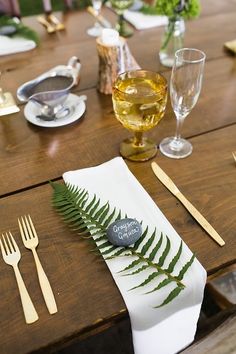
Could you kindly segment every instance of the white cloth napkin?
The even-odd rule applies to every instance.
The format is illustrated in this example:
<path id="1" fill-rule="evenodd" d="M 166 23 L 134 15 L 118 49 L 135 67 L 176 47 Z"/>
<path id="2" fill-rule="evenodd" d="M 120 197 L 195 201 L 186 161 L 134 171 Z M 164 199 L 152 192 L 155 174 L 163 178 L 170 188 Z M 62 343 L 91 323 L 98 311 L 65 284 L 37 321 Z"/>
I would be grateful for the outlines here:
<path id="1" fill-rule="evenodd" d="M 117 273 L 133 260 L 128 257 L 119 257 L 106 261 L 114 279 L 125 301 L 130 316 L 135 354 L 173 354 L 184 348 L 193 341 L 203 296 L 203 292 L 206 280 L 206 272 L 196 258 L 182 280 L 186 287 L 172 302 L 160 308 L 153 307 L 159 305 L 169 293 L 172 288 L 170 284 L 158 291 L 143 295 L 148 290 L 143 288 L 127 291 L 132 287 L 140 283 L 146 278 L 148 273 L 142 272 L 134 276 L 122 276 Z M 148 224 L 150 235 L 156 226 L 159 238 L 161 231 L 171 239 L 171 251 L 167 258 L 168 263 L 177 252 L 181 239 L 174 229 L 148 194 L 129 170 L 122 158 L 118 157 L 99 166 L 68 172 L 63 175 L 64 181 L 86 189 L 92 197 L 94 193 L 104 202 L 109 201 L 111 206 L 119 208 L 131 218 L 135 218 L 139 221 L 143 220 L 143 227 Z M 184 243 L 180 264 L 176 271 L 176 275 L 193 254 Z"/>
<path id="2" fill-rule="evenodd" d="M 124 12 L 124 18 L 134 26 L 137 30 L 147 29 L 151 28 L 165 25 L 168 23 L 168 19 L 166 16 L 152 15 L 147 15 L 140 12 L 127 10 L 125 11 Z"/>
<path id="3" fill-rule="evenodd" d="M 21 52 L 28 51 L 35 48 L 36 47 L 36 43 L 34 41 L 26 39 L 19 37 L 10 38 L 10 37 L 0 35 L 0 55 L 7 55 L 16 53 Z"/>

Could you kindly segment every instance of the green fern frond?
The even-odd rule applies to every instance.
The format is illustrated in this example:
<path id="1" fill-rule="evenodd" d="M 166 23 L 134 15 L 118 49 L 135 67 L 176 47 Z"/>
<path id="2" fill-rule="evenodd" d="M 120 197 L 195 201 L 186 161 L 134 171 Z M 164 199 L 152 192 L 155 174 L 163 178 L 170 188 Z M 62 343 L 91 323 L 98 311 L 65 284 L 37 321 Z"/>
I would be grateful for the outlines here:
<path id="1" fill-rule="evenodd" d="M 173 289 L 167 297 L 160 305 L 156 306 L 155 307 L 155 308 L 159 308 L 167 304 L 176 298 L 179 294 L 184 288 L 185 287 L 178 286 L 177 287 Z"/>
<path id="2" fill-rule="evenodd" d="M 177 253 L 169 264 L 169 265 L 166 271 L 170 273 L 172 273 L 176 264 L 178 261 L 180 257 L 182 250 L 182 246 L 183 244 L 182 239 L 178 250 Z"/>
<path id="3" fill-rule="evenodd" d="M 130 270 L 136 266 L 140 264 L 140 260 L 139 258 L 133 261 L 127 266 L 123 269 L 119 271 L 119 273 L 124 272 L 128 270 Z"/>
<path id="4" fill-rule="evenodd" d="M 185 274 L 192 264 L 195 258 L 195 257 L 194 253 L 191 258 L 183 267 L 177 276 L 178 281 L 179 280 L 182 280 Z"/>
<path id="5" fill-rule="evenodd" d="M 164 250 L 160 258 L 159 259 L 158 263 L 157 263 L 159 267 L 162 267 L 168 254 L 170 250 L 170 241 L 168 237 L 166 237 L 167 240 L 165 249 Z"/>
<path id="6" fill-rule="evenodd" d="M 130 273 L 127 273 L 122 276 L 128 276 L 138 274 L 145 270 L 149 268 L 149 265 L 147 264 L 145 264 L 136 270 Z"/>
<path id="7" fill-rule="evenodd" d="M 153 261 L 156 255 L 162 244 L 163 239 L 163 235 L 161 232 L 161 236 L 156 245 L 153 249 L 149 256 L 149 260 L 152 261 Z"/>
<path id="8" fill-rule="evenodd" d="M 109 202 L 102 204 L 99 198 L 94 194 L 91 199 L 87 191 L 69 184 L 65 185 L 64 184 L 50 183 L 54 190 L 52 203 L 66 224 L 78 233 L 82 238 L 87 239 L 93 244 L 93 252 L 99 253 L 107 260 L 113 259 L 117 257 L 128 257 L 132 260 L 122 269 L 118 273 L 124 276 L 135 276 L 148 270 L 150 275 L 146 275 L 143 281 L 129 290 L 134 290 L 138 288 L 144 288 L 153 284 L 153 288 L 144 294 L 148 294 L 156 291 L 170 284 L 175 285 L 161 304 L 154 307 L 156 308 L 164 306 L 176 298 L 185 287 L 182 281 L 186 273 L 194 261 L 195 257 L 194 254 L 189 261 L 183 265 L 177 276 L 173 274 L 182 254 L 183 246 L 181 241 L 178 251 L 172 259 L 168 263 L 167 261 L 171 248 L 171 242 L 169 238 L 162 233 L 158 239 L 156 228 L 150 236 L 148 225 L 137 242 L 133 245 L 127 247 L 115 246 L 109 242 L 106 232 L 109 225 L 113 222 L 122 219 L 122 212 L 116 208 L 111 208 Z M 159 276 L 165 277 L 157 283 Z M 124 214 L 125 219 L 128 216 Z"/>
<path id="9" fill-rule="evenodd" d="M 133 287 L 130 289 L 128 290 L 133 290 L 138 288 L 141 287 L 142 287 L 148 284 L 154 279 L 162 273 L 158 271 L 156 272 L 154 272 L 148 276 L 145 280 L 138 285 Z"/>
<path id="10" fill-rule="evenodd" d="M 167 278 L 166 278 L 158 284 L 155 288 L 150 291 L 149 291 L 144 294 L 148 294 L 158 290 L 167 285 L 171 283 L 172 281 L 171 279 Z"/>
<path id="11" fill-rule="evenodd" d="M 156 235 L 156 228 L 153 233 L 146 243 L 143 246 L 140 252 L 141 254 L 141 255 L 145 256 L 153 243 Z"/>

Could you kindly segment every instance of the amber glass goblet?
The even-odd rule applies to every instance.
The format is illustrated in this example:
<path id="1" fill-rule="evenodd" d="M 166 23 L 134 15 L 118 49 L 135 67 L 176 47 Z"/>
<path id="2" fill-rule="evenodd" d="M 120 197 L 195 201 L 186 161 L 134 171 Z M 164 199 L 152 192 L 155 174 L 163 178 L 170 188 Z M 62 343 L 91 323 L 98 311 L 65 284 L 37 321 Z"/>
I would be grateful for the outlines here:
<path id="1" fill-rule="evenodd" d="M 167 82 L 165 78 L 158 73 L 144 70 L 138 70 L 134 71 L 131 71 L 120 74 L 114 84 L 112 96 L 114 110 L 116 118 L 120 121 L 123 126 L 135 134 L 134 136 L 123 141 L 120 146 L 120 152 L 123 157 L 133 161 L 145 161 L 155 156 L 157 152 L 157 146 L 155 142 L 144 137 L 144 133 L 157 125 L 164 115 L 167 101 Z"/>

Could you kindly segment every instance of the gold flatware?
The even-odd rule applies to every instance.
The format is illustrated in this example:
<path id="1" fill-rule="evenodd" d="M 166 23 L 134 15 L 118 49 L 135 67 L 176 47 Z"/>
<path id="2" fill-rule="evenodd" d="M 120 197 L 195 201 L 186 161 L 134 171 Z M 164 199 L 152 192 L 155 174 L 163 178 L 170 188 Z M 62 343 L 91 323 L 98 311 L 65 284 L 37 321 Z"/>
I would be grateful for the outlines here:
<path id="1" fill-rule="evenodd" d="M 37 234 L 35 228 L 31 219 L 30 215 L 21 217 L 18 221 L 20 231 L 23 243 L 26 248 L 31 250 L 33 254 L 37 270 L 40 285 L 46 305 L 50 314 L 53 314 L 57 312 L 57 307 L 53 292 L 51 286 L 47 277 L 44 271 L 37 254 L 36 249 L 39 243 Z"/>
<path id="2" fill-rule="evenodd" d="M 232 152 L 233 157 L 236 163 L 236 152 Z"/>
<path id="3" fill-rule="evenodd" d="M 235 54 L 236 54 L 236 40 L 230 40 L 232 41 L 228 41 L 224 43 L 225 48 L 226 48 Z"/>
<path id="4" fill-rule="evenodd" d="M 90 7 L 87 7 L 87 11 L 94 17 L 95 17 L 96 20 L 105 28 L 112 28 L 112 27 L 111 23 L 107 20 L 101 15 L 96 13 L 96 11 L 94 10 L 92 6 L 88 6 Z"/>
<path id="5" fill-rule="evenodd" d="M 61 22 L 60 21 L 53 13 L 46 15 L 46 18 L 48 22 L 55 26 L 55 29 L 59 31 L 61 30 L 65 30 L 65 25 Z"/>
<path id="6" fill-rule="evenodd" d="M 19 112 L 20 110 L 18 106 L 17 106 L 11 93 L 9 92 L 3 92 L 2 88 L 0 88 L 0 116 L 2 116 Z"/>
<path id="7" fill-rule="evenodd" d="M 209 235 L 221 246 L 225 245 L 224 241 L 216 231 L 209 223 L 201 214 L 186 198 L 179 190 L 172 180 L 168 177 L 166 173 L 154 162 L 152 162 L 151 166 L 153 171 L 156 176 L 165 186 L 185 207 L 196 220 Z"/>
<path id="8" fill-rule="evenodd" d="M 38 320 L 38 315 L 26 288 L 18 267 L 18 264 L 21 258 L 21 255 L 18 247 L 10 231 L 4 235 L 2 233 L 2 238 L 0 238 L 0 246 L 3 258 L 6 264 L 10 265 L 13 267 L 17 282 L 19 290 L 22 305 L 26 323 L 30 324 Z"/>
<path id="9" fill-rule="evenodd" d="M 54 33 L 56 32 L 56 28 L 49 23 L 43 16 L 38 16 L 37 19 L 38 22 L 44 26 L 49 34 Z"/>

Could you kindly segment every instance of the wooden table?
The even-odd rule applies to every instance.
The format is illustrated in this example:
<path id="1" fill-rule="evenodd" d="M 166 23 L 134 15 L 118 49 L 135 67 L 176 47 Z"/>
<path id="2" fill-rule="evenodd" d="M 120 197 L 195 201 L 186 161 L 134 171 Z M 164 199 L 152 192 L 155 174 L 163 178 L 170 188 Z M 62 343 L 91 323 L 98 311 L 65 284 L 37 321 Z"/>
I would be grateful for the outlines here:
<path id="1" fill-rule="evenodd" d="M 62 128 L 46 129 L 34 126 L 25 120 L 22 103 L 20 113 L 0 118 L 0 210 L 1 232 L 11 229 L 19 245 L 22 255 L 20 268 L 40 318 L 34 325 L 25 325 L 13 271 L 0 259 L 0 345 L 2 354 L 40 352 L 56 351 L 73 340 L 90 334 L 128 316 L 124 303 L 105 264 L 89 251 L 89 246 L 66 227 L 51 206 L 52 188 L 48 185 L 49 180 L 61 180 L 62 172 L 100 164 L 119 155 L 119 142 L 130 134 L 115 120 L 110 96 L 101 95 L 96 89 L 98 66 L 95 40 L 87 36 L 86 30 L 95 20 L 85 12 L 73 12 L 63 16 L 68 31 L 49 36 L 37 22 L 35 17 L 23 19 L 25 23 L 36 29 L 41 37 L 41 46 L 33 51 L 0 58 L 0 65 L 2 73 L 1 86 L 15 94 L 18 86 L 59 64 L 65 64 L 72 55 L 78 56 L 82 64 L 82 76 L 80 84 L 73 92 L 88 95 L 86 114 L 80 121 Z M 185 123 L 183 133 L 193 144 L 193 154 L 186 159 L 175 161 L 158 154 L 154 159 L 176 183 L 183 192 L 215 228 L 226 242 L 224 248 L 219 247 L 199 226 L 186 210 L 157 180 L 151 170 L 150 162 L 142 163 L 127 162 L 128 166 L 157 204 L 186 243 L 196 255 L 209 275 L 235 262 L 236 251 L 236 185 L 235 181 L 236 167 L 231 154 L 236 148 L 236 71 L 235 58 L 223 50 L 223 43 L 236 37 L 235 31 L 236 1 L 207 0 L 202 3 L 202 14 L 198 20 L 187 22 L 185 46 L 202 49 L 207 55 L 202 93 L 196 106 Z M 17 225 L 17 217 L 28 213 L 32 216 L 38 231 L 40 242 L 38 252 L 55 294 L 59 310 L 53 317 L 48 314 L 39 286 L 33 262 L 32 254 L 22 246 Z M 171 71 L 161 66 L 158 60 L 162 27 L 137 32 L 128 42 L 130 49 L 142 68 L 163 72 L 168 79 Z M 162 139 L 175 131 L 175 119 L 169 102 L 163 121 L 149 134 L 159 143 Z M 105 8 L 104 13 L 114 24 L 116 16 Z"/>

